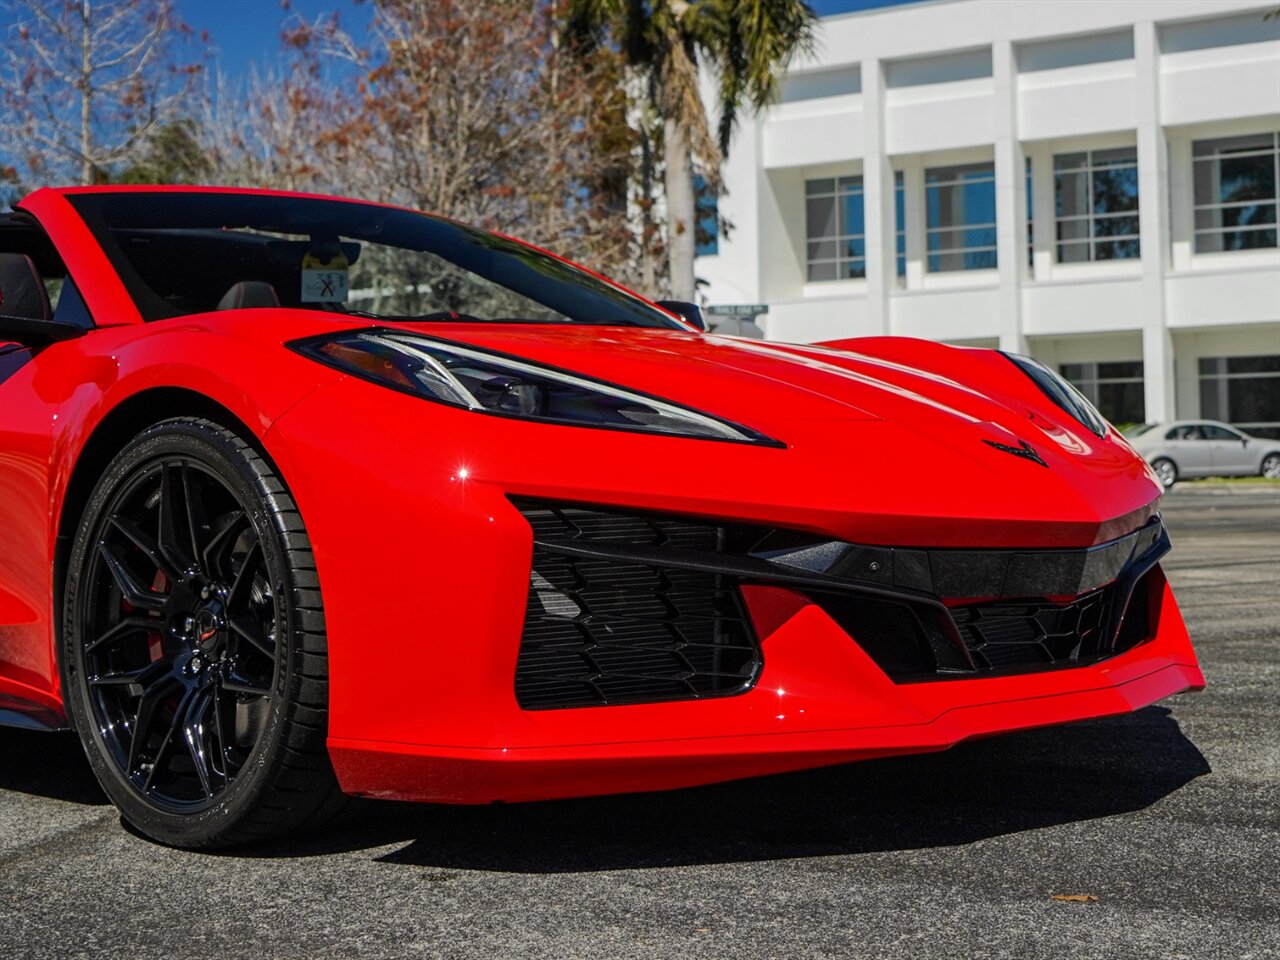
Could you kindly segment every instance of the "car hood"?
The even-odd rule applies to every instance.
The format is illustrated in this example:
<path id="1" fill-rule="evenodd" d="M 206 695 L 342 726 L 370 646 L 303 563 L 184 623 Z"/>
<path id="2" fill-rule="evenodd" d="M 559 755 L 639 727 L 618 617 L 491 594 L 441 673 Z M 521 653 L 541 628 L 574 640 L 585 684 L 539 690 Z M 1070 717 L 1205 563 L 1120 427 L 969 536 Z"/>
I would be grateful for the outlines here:
<path id="1" fill-rule="evenodd" d="M 953 347 L 912 338 L 867 338 L 822 345 L 793 345 L 672 330 L 533 324 L 435 323 L 387 323 L 378 325 L 507 354 L 644 392 L 741 424 L 785 444 L 787 469 L 776 475 L 800 497 L 846 503 L 857 498 L 896 513 L 912 507 L 932 517 L 1004 516 L 1014 524 L 1055 520 L 1076 525 L 1072 539 L 1099 540 L 1122 532 L 1111 521 L 1124 516 L 1143 520 L 1163 492 L 1144 461 L 1114 429 L 1099 438 L 1050 401 L 1010 360 L 995 351 Z M 243 321 L 224 314 L 224 330 L 283 342 L 328 331 L 371 327 L 370 322 L 311 311 L 240 311 Z M 848 472 L 849 463 L 863 465 L 856 476 Z"/>
<path id="2" fill-rule="evenodd" d="M 485 325 L 473 324 L 387 324 L 399 329 L 508 354 L 656 395 L 742 424 L 789 444 L 800 426 L 837 422 L 889 423 L 934 439 L 989 440 L 1015 446 L 1024 440 L 1049 457 L 1133 459 L 1128 444 L 1097 437 L 1046 398 L 1012 363 L 994 351 L 965 349 L 905 338 L 871 338 L 832 345 L 795 345 L 677 331 L 585 326 Z"/>
<path id="3" fill-rule="evenodd" d="M 961 466 L 1006 477 L 1011 449 L 1022 451 L 1026 442 L 1059 479 L 1070 479 L 1079 471 L 1138 480 L 1134 501 L 1150 502 L 1160 495 L 1141 459 L 1116 430 L 1100 438 L 1055 405 L 1014 364 L 996 351 L 959 348 L 911 338 L 867 338 L 824 345 L 797 345 L 669 330 L 580 326 L 472 324 L 398 325 L 403 329 L 513 355 L 640 390 L 740 423 L 791 446 L 829 444 L 836 435 L 892 445 L 915 463 L 928 463 L 941 473 Z"/>

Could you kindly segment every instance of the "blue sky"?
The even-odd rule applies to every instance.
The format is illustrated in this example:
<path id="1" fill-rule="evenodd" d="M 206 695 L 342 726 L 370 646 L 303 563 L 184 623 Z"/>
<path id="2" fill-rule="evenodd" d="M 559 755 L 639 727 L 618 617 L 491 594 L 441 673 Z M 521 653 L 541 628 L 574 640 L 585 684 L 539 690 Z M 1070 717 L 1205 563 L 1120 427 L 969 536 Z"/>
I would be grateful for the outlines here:
<path id="1" fill-rule="evenodd" d="M 367 26 L 372 14 L 372 2 L 356 3 L 351 0 L 291 0 L 287 11 L 279 0 L 176 0 L 178 13 L 196 30 L 208 30 L 215 50 L 217 62 L 224 74 L 236 75 L 255 63 L 266 65 L 274 63 L 278 57 L 280 25 L 290 16 L 297 15 L 313 21 L 317 16 L 337 11 L 344 25 L 357 35 Z M 818 15 L 828 15 L 900 4 L 911 0 L 809 0 Z"/>
<path id="2" fill-rule="evenodd" d="M 915 2 L 915 0 L 810 0 L 810 4 L 818 15 L 822 16 L 870 9 L 880 7 L 900 5 L 906 3 Z"/>
<path id="3" fill-rule="evenodd" d="M 289 0 L 288 9 L 278 0 L 177 0 L 175 6 L 180 16 L 197 31 L 209 31 L 216 61 L 224 74 L 233 75 L 243 72 L 252 64 L 271 65 L 278 59 L 282 24 L 293 15 L 310 20 L 337 11 L 344 26 L 357 35 L 365 29 L 372 16 L 372 2 L 355 3 L 350 0 Z"/>
<path id="4" fill-rule="evenodd" d="M 358 37 L 366 29 L 373 15 L 373 0 L 288 0 L 287 4 L 279 0 L 174 0 L 179 16 L 198 31 L 208 31 L 216 64 L 225 75 L 236 76 L 255 64 L 266 66 L 275 64 L 279 59 L 281 27 L 290 17 L 299 16 L 310 20 L 337 11 L 344 26 Z M 809 0 L 818 15 L 825 16 L 914 2 L 918 0 Z M 14 19 L 9 10 L 0 3 L 0 38 Z"/>

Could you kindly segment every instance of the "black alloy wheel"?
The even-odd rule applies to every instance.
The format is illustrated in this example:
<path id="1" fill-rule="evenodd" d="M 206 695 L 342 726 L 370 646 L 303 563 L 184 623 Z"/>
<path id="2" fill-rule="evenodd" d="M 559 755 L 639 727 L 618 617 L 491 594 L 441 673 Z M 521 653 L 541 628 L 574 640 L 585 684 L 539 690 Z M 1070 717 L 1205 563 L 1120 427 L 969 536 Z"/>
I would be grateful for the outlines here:
<path id="1" fill-rule="evenodd" d="M 66 588 L 62 656 L 68 710 L 103 788 L 135 828 L 161 842 L 188 847 L 222 846 L 260 839 L 326 818 L 341 805 L 325 747 L 327 693 L 323 615 L 314 561 L 297 508 L 271 466 L 238 436 L 208 420 L 180 419 L 157 424 L 136 437 L 109 466 L 91 497 L 75 537 Z"/>

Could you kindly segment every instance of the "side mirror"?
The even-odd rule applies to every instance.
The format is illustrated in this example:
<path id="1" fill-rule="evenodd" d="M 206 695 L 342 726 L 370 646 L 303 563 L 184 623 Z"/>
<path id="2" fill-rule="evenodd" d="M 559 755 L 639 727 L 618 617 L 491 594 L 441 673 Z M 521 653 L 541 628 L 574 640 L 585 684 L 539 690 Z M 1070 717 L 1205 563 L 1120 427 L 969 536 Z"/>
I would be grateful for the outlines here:
<path id="1" fill-rule="evenodd" d="M 696 304 L 690 302 L 669 300 L 656 301 L 657 305 L 678 316 L 701 331 L 706 331 L 707 326 L 700 307 Z"/>

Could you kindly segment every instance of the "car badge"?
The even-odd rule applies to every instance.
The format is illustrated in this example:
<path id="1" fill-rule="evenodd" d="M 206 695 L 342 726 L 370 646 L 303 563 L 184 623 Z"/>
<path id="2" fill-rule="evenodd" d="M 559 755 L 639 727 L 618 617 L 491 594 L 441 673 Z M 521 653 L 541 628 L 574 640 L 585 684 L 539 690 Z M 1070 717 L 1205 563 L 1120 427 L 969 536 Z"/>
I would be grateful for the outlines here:
<path id="1" fill-rule="evenodd" d="M 988 439 L 982 441 L 998 450 L 1026 460 L 1032 461 L 1046 468 L 1049 466 L 1025 440 L 1019 440 L 1020 446 L 1012 446 Z"/>

